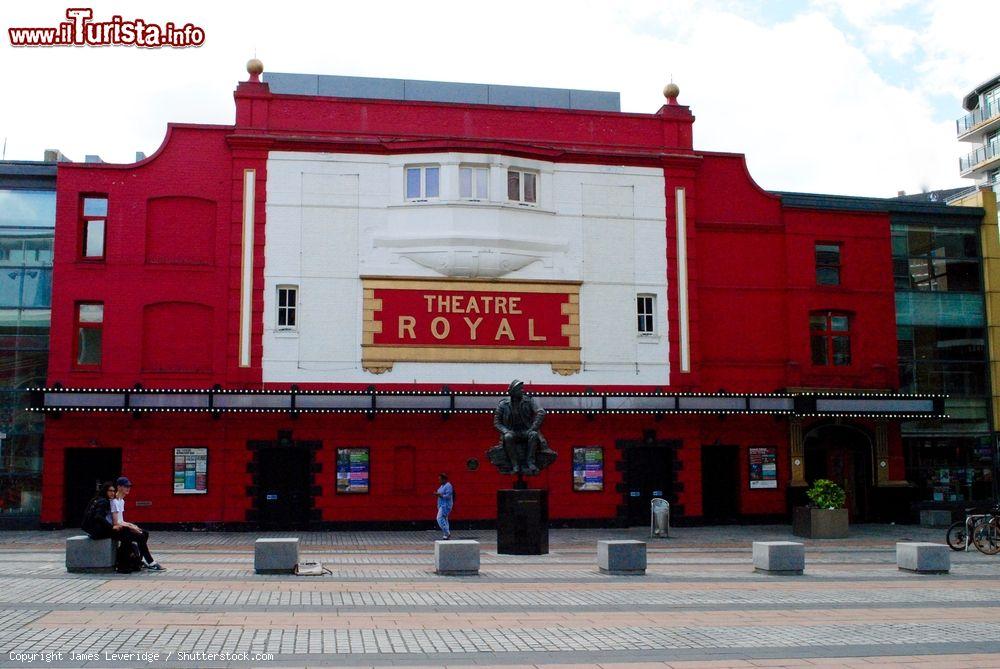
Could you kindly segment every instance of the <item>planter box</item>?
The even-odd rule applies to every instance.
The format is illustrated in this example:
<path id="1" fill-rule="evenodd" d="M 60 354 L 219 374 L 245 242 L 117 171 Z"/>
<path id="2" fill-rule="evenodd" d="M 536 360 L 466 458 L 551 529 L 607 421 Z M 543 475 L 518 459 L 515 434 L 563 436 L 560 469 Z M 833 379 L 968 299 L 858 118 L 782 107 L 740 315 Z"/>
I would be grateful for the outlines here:
<path id="1" fill-rule="evenodd" d="M 797 536 L 815 539 L 823 539 L 846 538 L 848 534 L 848 511 L 844 509 L 821 509 L 809 507 L 795 507 L 793 511 L 793 534 Z"/>

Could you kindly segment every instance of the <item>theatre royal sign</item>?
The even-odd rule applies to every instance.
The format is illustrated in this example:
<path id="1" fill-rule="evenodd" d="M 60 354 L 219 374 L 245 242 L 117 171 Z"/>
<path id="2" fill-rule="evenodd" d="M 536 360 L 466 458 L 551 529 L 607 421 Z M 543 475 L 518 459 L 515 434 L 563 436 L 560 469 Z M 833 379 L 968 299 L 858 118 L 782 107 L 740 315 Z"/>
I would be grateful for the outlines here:
<path id="1" fill-rule="evenodd" d="M 580 283 L 562 282 L 386 278 L 364 277 L 362 362 L 367 371 L 379 373 L 390 370 L 395 362 L 450 362 L 463 363 L 494 362 L 548 363 L 555 372 L 566 375 L 580 371 Z"/>

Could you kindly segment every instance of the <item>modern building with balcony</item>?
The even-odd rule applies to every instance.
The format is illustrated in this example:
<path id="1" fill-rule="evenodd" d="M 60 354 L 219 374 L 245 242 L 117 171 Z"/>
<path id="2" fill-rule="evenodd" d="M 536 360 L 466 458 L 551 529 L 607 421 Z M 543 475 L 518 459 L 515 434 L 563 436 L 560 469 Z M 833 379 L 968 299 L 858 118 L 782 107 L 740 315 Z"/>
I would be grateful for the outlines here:
<path id="1" fill-rule="evenodd" d="M 976 180 L 978 186 L 989 186 L 996 191 L 1000 186 L 1000 74 L 973 89 L 963 100 L 963 106 L 969 113 L 956 121 L 958 140 L 974 145 L 974 149 L 965 156 L 960 158 L 960 173 L 962 177 Z"/>

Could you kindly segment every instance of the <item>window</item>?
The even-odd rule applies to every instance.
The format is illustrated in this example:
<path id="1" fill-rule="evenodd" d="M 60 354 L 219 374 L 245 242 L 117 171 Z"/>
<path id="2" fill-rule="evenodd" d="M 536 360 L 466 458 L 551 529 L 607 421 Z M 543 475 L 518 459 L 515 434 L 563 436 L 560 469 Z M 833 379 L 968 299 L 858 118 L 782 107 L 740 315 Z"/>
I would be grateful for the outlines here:
<path id="1" fill-rule="evenodd" d="M 489 169 L 485 167 L 470 167 L 462 166 L 459 171 L 460 191 L 460 197 L 468 199 L 487 200 L 489 196 L 488 181 L 489 183 Z"/>
<path id="2" fill-rule="evenodd" d="M 278 286 L 277 291 L 277 330 L 295 330 L 297 326 L 296 312 L 297 306 L 297 286 Z"/>
<path id="3" fill-rule="evenodd" d="M 107 196 L 83 196 L 81 204 L 81 221 L 80 226 L 81 248 L 81 258 L 89 260 L 103 260 L 105 255 L 105 233 L 108 204 Z"/>
<path id="4" fill-rule="evenodd" d="M 651 295 L 637 295 L 637 331 L 640 336 L 651 336 L 655 334 L 655 319 L 654 314 L 655 296 Z"/>
<path id="5" fill-rule="evenodd" d="M 846 366 L 851 364 L 850 319 L 849 314 L 834 312 L 818 312 L 810 315 L 810 335 L 812 364 L 820 366 Z"/>
<path id="6" fill-rule="evenodd" d="M 981 264 L 978 233 L 974 228 L 940 227 L 925 225 L 903 225 L 893 224 L 892 229 L 892 248 L 896 291 L 907 290 L 927 292 L 977 292 L 981 290 Z"/>
<path id="7" fill-rule="evenodd" d="M 508 199 L 514 201 L 526 204 L 537 204 L 537 181 L 538 175 L 534 172 L 510 169 L 508 172 Z"/>
<path id="8" fill-rule="evenodd" d="M 104 303 L 97 302 L 93 303 L 76 303 L 76 328 L 77 332 L 75 362 L 77 366 L 85 367 L 90 366 L 96 367 L 100 365 L 102 360 L 102 337 L 104 314 Z"/>
<path id="9" fill-rule="evenodd" d="M 440 168 L 437 166 L 412 166 L 406 168 L 406 199 L 413 200 L 439 198 Z"/>
<path id="10" fill-rule="evenodd" d="M 841 245 L 837 243 L 815 243 L 816 285 L 827 286 L 839 286 L 841 281 Z"/>

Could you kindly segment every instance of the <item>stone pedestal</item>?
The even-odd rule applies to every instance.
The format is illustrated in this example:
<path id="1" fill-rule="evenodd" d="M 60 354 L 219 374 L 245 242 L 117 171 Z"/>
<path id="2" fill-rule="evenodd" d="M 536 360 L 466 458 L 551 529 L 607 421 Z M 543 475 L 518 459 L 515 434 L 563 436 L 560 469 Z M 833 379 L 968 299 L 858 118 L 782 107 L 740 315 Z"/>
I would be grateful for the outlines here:
<path id="1" fill-rule="evenodd" d="M 646 548 L 646 543 L 634 540 L 608 540 L 606 541 L 598 541 L 598 565 L 600 572 L 613 575 L 645 575 L 647 565 Z"/>
<path id="2" fill-rule="evenodd" d="M 257 574 L 264 574 L 294 573 L 298 560 L 299 538 L 259 538 L 255 542 L 254 569 Z"/>
<path id="3" fill-rule="evenodd" d="M 898 569 L 922 573 L 948 573 L 950 569 L 950 549 L 947 545 L 923 542 L 899 542 L 896 545 L 897 563 Z"/>
<path id="4" fill-rule="evenodd" d="M 478 541 L 470 540 L 440 540 L 435 542 L 435 570 L 438 575 L 478 575 L 480 566 L 480 545 Z"/>
<path id="5" fill-rule="evenodd" d="M 66 539 L 66 546 L 65 563 L 67 571 L 75 573 L 82 572 L 108 571 L 114 569 L 115 559 L 115 548 L 112 539 L 95 540 L 86 535 L 78 535 Z"/>
<path id="6" fill-rule="evenodd" d="M 501 554 L 518 555 L 540 555 L 548 553 L 548 491 L 531 489 L 521 490 L 498 490 L 497 497 L 497 552 Z"/>
<path id="7" fill-rule="evenodd" d="M 921 527 L 942 528 L 948 528 L 952 523 L 952 514 L 950 510 L 944 509 L 922 509 L 919 514 Z"/>
<path id="8" fill-rule="evenodd" d="M 755 571 L 776 574 L 782 574 L 801 575 L 804 570 L 805 561 L 803 544 L 796 542 L 774 541 L 776 542 L 753 542 L 752 546 L 753 552 L 753 562 Z"/>

